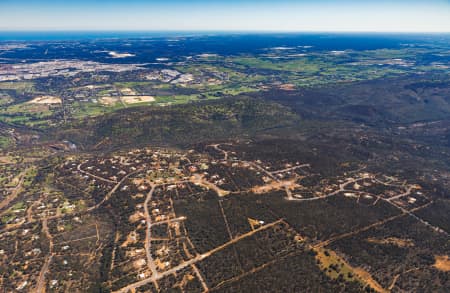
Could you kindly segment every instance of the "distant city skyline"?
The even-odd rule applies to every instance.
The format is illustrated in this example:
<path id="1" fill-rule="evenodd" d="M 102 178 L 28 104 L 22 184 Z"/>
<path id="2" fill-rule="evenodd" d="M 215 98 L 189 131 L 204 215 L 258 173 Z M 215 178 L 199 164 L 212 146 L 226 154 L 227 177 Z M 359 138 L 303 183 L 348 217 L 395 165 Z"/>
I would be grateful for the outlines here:
<path id="1" fill-rule="evenodd" d="M 130 0 L 126 1 L 86 0 L 71 1 L 43 0 L 0 0 L 0 30 L 7 31 L 59 30 L 116 31 L 138 30 L 153 31 L 273 31 L 296 32 L 308 31 L 347 32 L 450 32 L 450 0 L 411 1 L 361 0 L 318 0 L 314 1 L 308 0 L 299 1 L 287 0 L 274 1 L 262 0 L 227 0 L 198 0 L 188 1 L 174 0 L 158 1 Z"/>

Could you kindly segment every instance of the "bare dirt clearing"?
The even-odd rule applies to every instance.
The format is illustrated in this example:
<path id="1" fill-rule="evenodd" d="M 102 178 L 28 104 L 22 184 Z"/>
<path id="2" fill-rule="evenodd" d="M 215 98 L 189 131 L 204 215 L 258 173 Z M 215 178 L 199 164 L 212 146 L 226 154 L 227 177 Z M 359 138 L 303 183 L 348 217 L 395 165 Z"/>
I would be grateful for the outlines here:
<path id="1" fill-rule="evenodd" d="M 261 186 L 257 186 L 251 189 L 256 194 L 262 194 L 267 193 L 273 191 L 285 189 L 294 190 L 298 188 L 301 188 L 302 186 L 296 183 L 297 179 L 298 178 L 295 178 L 291 180 L 279 181 L 273 181 L 265 185 Z"/>
<path id="2" fill-rule="evenodd" d="M 104 105 L 113 105 L 120 101 L 119 100 L 117 97 L 104 96 L 99 99 L 100 103 L 102 103 Z"/>
<path id="3" fill-rule="evenodd" d="M 122 88 L 124 89 L 120 89 L 121 94 L 127 96 L 134 96 L 138 95 L 133 89 L 129 88 Z"/>
<path id="4" fill-rule="evenodd" d="M 62 102 L 61 98 L 54 96 L 39 96 L 28 102 L 30 104 L 61 104 Z"/>
<path id="5" fill-rule="evenodd" d="M 448 272 L 450 271 L 450 261 L 449 256 L 435 256 L 435 261 L 434 267 L 441 271 Z"/>
<path id="6" fill-rule="evenodd" d="M 152 96 L 123 96 L 122 99 L 126 104 L 145 103 L 151 102 L 155 102 L 155 98 Z"/>

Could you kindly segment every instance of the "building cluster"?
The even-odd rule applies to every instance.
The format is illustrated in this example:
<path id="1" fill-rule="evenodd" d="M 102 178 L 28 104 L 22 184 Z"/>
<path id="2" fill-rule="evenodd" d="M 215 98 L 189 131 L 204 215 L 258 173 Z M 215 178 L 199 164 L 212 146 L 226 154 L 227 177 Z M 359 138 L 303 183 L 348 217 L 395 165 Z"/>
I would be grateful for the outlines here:
<path id="1" fill-rule="evenodd" d="M 69 60 L 56 60 L 54 61 L 49 61 L 32 63 L 14 64 L 4 64 L 0 65 L 0 81 L 11 81 L 30 80 L 40 78 L 52 77 L 57 76 L 72 77 L 82 72 L 102 72 L 106 71 L 111 72 L 119 72 L 132 71 L 142 69 L 139 65 L 129 64 L 105 64 L 91 61 Z"/>

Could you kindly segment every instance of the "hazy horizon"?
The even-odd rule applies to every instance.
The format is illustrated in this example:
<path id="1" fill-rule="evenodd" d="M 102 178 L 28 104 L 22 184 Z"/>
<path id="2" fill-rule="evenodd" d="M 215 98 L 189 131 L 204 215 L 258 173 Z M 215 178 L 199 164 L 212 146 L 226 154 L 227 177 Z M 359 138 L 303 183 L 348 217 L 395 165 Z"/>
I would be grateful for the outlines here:
<path id="1" fill-rule="evenodd" d="M 127 1 L 111 0 L 88 1 L 24 0 L 3 0 L 0 4 L 0 31 L 110 31 L 187 32 L 327 32 L 430 33 L 450 33 L 450 0 L 413 1 L 387 1 L 323 0 L 315 1 L 307 0 L 299 1 L 287 0 L 275 1 L 259 0 L 228 1 L 218 0 L 204 0 L 184 1 L 178 0 L 158 1 L 131 0 Z"/>

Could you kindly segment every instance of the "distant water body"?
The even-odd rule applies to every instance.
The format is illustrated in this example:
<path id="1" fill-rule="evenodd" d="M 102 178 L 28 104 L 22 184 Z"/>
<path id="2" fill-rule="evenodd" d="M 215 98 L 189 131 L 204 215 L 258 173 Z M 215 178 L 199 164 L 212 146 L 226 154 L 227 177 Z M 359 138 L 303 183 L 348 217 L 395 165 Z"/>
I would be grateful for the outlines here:
<path id="1" fill-rule="evenodd" d="M 112 49 L 123 40 L 138 40 L 134 44 L 138 46 L 144 44 L 138 41 L 152 39 L 156 45 L 152 48 L 160 58 L 165 51 L 157 52 L 157 49 L 175 51 L 174 45 L 167 46 L 167 40 L 175 40 L 182 41 L 183 45 L 178 48 L 181 54 L 213 53 L 222 54 L 231 54 L 259 52 L 265 48 L 310 46 L 314 50 L 371 50 L 384 48 L 395 49 L 409 44 L 420 45 L 421 43 L 436 44 L 440 42 L 447 44 L 450 40 L 450 34 L 401 34 L 363 33 L 255 33 L 243 32 L 239 33 L 233 32 L 144 32 L 140 31 L 118 32 L 85 32 L 79 31 L 61 32 L 24 32 L 0 31 L 0 43 L 13 42 L 69 42 L 73 41 L 88 42 L 114 42 Z"/>
<path id="2" fill-rule="evenodd" d="M 71 41 L 84 40 L 107 39 L 118 39 L 141 38 L 155 38 L 179 36 L 187 36 L 199 33 L 173 32 L 118 32 L 98 31 L 100 32 L 72 31 L 34 31 L 30 32 L 24 31 L 0 31 L 0 41 L 7 42 L 16 41 Z"/>

